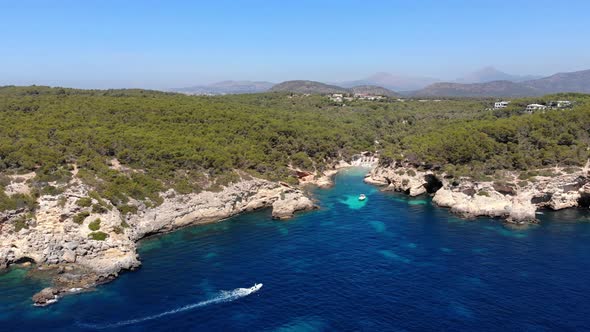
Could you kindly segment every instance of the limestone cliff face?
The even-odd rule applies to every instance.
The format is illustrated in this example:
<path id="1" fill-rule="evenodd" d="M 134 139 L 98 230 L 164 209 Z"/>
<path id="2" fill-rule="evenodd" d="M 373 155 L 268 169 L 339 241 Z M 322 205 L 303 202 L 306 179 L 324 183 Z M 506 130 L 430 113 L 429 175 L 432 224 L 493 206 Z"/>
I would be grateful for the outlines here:
<path id="1" fill-rule="evenodd" d="M 590 181 L 584 168 L 569 174 L 560 169 L 554 169 L 551 176 L 536 176 L 528 181 L 518 181 L 518 174 L 512 174 L 511 178 L 501 181 L 473 181 L 467 178 L 449 180 L 442 174 L 436 174 L 431 171 L 421 171 L 410 165 L 395 164 L 385 167 L 381 166 L 374 169 L 366 178 L 366 182 L 381 186 L 386 190 L 404 192 L 411 196 L 415 196 L 428 193 L 433 194 L 433 202 L 439 206 L 450 208 L 452 212 L 467 218 L 481 216 L 498 217 L 510 222 L 520 223 L 525 222 L 534 222 L 537 209 L 546 208 L 557 210 L 565 208 L 582 206 L 587 208 L 590 203 Z"/>
<path id="2" fill-rule="evenodd" d="M 442 186 L 442 182 L 430 171 L 420 171 L 411 167 L 405 167 L 401 165 L 393 165 L 390 167 L 377 167 L 373 169 L 369 175 L 365 178 L 365 182 L 384 187 L 384 190 L 391 191 L 403 192 L 411 196 L 416 196 L 428 193 L 434 193 Z"/>
<path id="3" fill-rule="evenodd" d="M 467 218 L 471 218 L 481 216 L 497 217 L 516 222 L 534 221 L 536 208 L 526 196 L 526 194 L 512 197 L 501 194 L 493 190 L 486 191 L 486 195 L 480 194 L 470 195 L 464 191 L 457 190 L 453 190 L 449 188 L 442 188 L 433 196 L 433 202 L 442 207 L 446 207 L 450 208 L 452 212 Z"/>
<path id="4" fill-rule="evenodd" d="M 106 208 L 94 213 L 91 207 L 80 207 L 77 203 L 78 199 L 88 197 L 91 189 L 75 178 L 60 196 L 40 196 L 34 216 L 28 215 L 22 210 L 1 212 L 0 218 L 0 246 L 0 268 L 13 263 L 31 260 L 42 266 L 68 268 L 60 271 L 54 287 L 39 293 L 35 298 L 38 304 L 50 303 L 70 289 L 87 288 L 116 277 L 121 270 L 132 269 L 140 265 L 136 249 L 136 241 L 148 235 L 172 231 L 181 227 L 202 223 L 218 221 L 246 211 L 269 207 L 273 209 L 273 217 L 279 219 L 291 218 L 296 211 L 313 209 L 315 205 L 301 190 L 280 184 L 258 179 L 242 181 L 228 186 L 219 192 L 205 192 L 183 195 L 178 194 L 171 190 L 161 194 L 163 203 L 155 207 L 148 207 L 136 201 L 139 207 L 137 213 L 124 216 L 108 202 L 101 202 Z M 100 220 L 99 230 L 91 230 L 91 223 Z M 17 219 L 24 221 L 20 230 L 13 228 Z M 104 240 L 94 237 L 98 231 L 104 233 Z M 60 283 L 60 278 L 69 282 Z M 99 202 L 93 198 L 94 205 Z"/>
<path id="5" fill-rule="evenodd" d="M 240 213 L 268 207 L 273 207 L 273 217 L 280 219 L 285 219 L 293 216 L 296 211 L 313 209 L 314 205 L 311 200 L 305 196 L 301 190 L 286 186 L 262 180 L 248 180 L 231 185 L 220 192 L 202 192 L 197 194 L 177 195 L 172 189 L 161 195 L 165 202 L 154 208 L 143 208 L 136 214 L 130 215 L 127 219 L 128 224 L 133 225 L 130 235 L 133 240 L 138 240 L 149 234 L 168 232 L 181 227 L 196 224 L 216 221 L 230 217 Z"/>
<path id="6" fill-rule="evenodd" d="M 88 196 L 89 188 L 81 183 L 76 178 L 61 196 L 66 200 L 59 202 L 58 197 L 46 195 L 39 198 L 38 205 L 34 216 L 26 216 L 16 210 L 5 214 L 5 219 L 26 218 L 27 228 L 23 228 L 17 231 L 9 229 L 11 223 L 5 223 L 0 234 L 0 266 L 26 259 L 41 264 L 76 263 L 116 272 L 122 268 L 132 268 L 139 265 L 135 252 L 135 243 L 124 233 L 120 234 L 114 233 L 115 227 L 120 227 L 122 221 L 120 213 L 116 209 L 112 208 L 101 213 L 92 213 L 91 207 L 81 208 L 76 203 L 79 198 Z M 91 232 L 89 223 L 100 218 L 100 230 L 109 235 L 104 241 L 93 240 L 88 237 Z M 79 223 L 74 221 L 75 215 L 88 215 Z M 104 260 L 106 264 L 99 264 Z M 115 270 L 115 265 L 120 267 Z"/>

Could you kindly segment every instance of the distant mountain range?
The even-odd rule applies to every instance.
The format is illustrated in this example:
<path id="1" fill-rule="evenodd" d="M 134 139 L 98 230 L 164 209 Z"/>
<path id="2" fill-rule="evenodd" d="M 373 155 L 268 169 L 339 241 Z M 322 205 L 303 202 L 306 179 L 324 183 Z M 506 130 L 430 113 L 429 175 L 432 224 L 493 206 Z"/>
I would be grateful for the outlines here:
<path id="1" fill-rule="evenodd" d="M 356 86 L 368 85 L 375 86 L 380 86 L 395 91 L 408 91 L 420 89 L 435 82 L 439 82 L 440 80 L 434 78 L 389 74 L 391 73 L 380 72 L 364 79 L 352 81 L 341 82 L 335 84 L 343 87 L 350 88 Z"/>
<path id="2" fill-rule="evenodd" d="M 228 94 L 258 93 L 270 91 L 277 91 L 297 93 L 325 94 L 336 93 L 358 93 L 389 96 L 396 96 L 400 94 L 412 96 L 437 97 L 506 97 L 535 96 L 552 93 L 567 92 L 573 92 L 590 93 L 590 70 L 556 74 L 551 76 L 540 78 L 533 76 L 521 76 L 508 74 L 491 67 L 487 67 L 462 77 L 452 82 L 444 82 L 431 78 L 403 76 L 384 73 L 378 73 L 365 79 L 332 84 L 303 80 L 288 81 L 276 84 L 270 82 L 242 81 L 225 81 L 208 85 L 196 86 L 186 88 L 172 89 L 172 91 L 189 94 L 209 94 L 213 95 Z"/>
<path id="3" fill-rule="evenodd" d="M 344 88 L 339 86 L 326 84 L 321 82 L 301 80 L 295 80 L 293 81 L 287 81 L 274 86 L 269 90 L 272 92 L 286 92 L 297 93 L 320 94 L 331 94 L 335 93 L 350 94 L 363 94 L 387 96 L 393 97 L 398 95 L 396 93 L 388 89 L 379 86 L 367 85 L 356 86 L 349 88 Z"/>
<path id="4" fill-rule="evenodd" d="M 411 76 L 403 75 L 399 75 L 381 72 L 364 79 L 353 81 L 348 81 L 334 84 L 336 85 L 349 88 L 350 87 L 362 85 L 371 85 L 380 86 L 395 91 L 414 91 L 422 89 L 432 84 L 445 82 L 439 79 L 428 77 Z M 491 66 L 488 66 L 457 79 L 450 83 L 460 83 L 464 84 L 477 83 L 485 83 L 495 81 L 504 81 L 519 82 L 541 78 L 543 76 L 528 75 L 522 76 L 509 74 L 501 71 Z"/>
<path id="5" fill-rule="evenodd" d="M 476 71 L 456 80 L 456 83 L 483 83 L 495 81 L 504 81 L 519 82 L 537 79 L 543 76 L 528 75 L 522 76 L 509 74 L 501 71 L 491 66 L 488 66 Z"/>
<path id="6" fill-rule="evenodd" d="M 410 93 L 410 95 L 428 97 L 507 97 L 530 96 L 535 96 L 541 94 L 536 89 L 517 83 L 509 81 L 493 81 L 494 82 L 464 84 L 445 82 L 432 84 L 423 89 Z"/>
<path id="7" fill-rule="evenodd" d="M 410 94 L 417 96 L 478 97 L 505 97 L 536 96 L 545 94 L 565 92 L 571 92 L 590 93 L 590 70 L 565 73 L 560 73 L 544 78 L 514 82 L 504 80 L 481 83 L 462 84 L 458 83 L 435 83 Z"/>
<path id="8" fill-rule="evenodd" d="M 224 81 L 206 85 L 187 87 L 184 88 L 170 89 L 174 92 L 178 92 L 187 94 L 206 95 L 240 94 L 257 93 L 265 92 L 275 85 L 275 83 L 260 81 L 233 81 Z"/>
<path id="9" fill-rule="evenodd" d="M 535 88 L 544 93 L 565 92 L 575 92 L 590 93 L 590 70 L 586 70 L 582 71 L 565 73 L 558 73 L 551 76 L 534 80 L 523 82 L 526 85 Z"/>

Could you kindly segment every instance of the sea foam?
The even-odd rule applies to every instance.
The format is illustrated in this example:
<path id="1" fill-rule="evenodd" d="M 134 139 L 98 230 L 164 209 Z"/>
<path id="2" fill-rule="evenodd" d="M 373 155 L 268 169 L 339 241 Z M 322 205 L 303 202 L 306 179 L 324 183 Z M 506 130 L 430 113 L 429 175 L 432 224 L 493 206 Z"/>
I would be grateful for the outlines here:
<path id="1" fill-rule="evenodd" d="M 229 291 L 222 291 L 210 299 L 196 303 L 191 304 L 167 311 L 152 315 L 106 324 L 91 324 L 81 323 L 77 324 L 83 327 L 93 329 L 107 329 L 130 325 L 152 320 L 190 310 L 197 308 L 215 304 L 234 301 L 257 292 L 262 286 L 262 284 L 256 284 L 252 287 L 248 288 L 239 288 Z"/>

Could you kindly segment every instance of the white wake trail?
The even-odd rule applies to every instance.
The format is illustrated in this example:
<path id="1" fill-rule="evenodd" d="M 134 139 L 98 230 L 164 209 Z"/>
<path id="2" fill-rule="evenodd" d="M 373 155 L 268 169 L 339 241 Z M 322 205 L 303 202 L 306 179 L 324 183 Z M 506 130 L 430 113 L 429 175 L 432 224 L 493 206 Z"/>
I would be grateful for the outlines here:
<path id="1" fill-rule="evenodd" d="M 249 288 L 239 288 L 229 291 L 222 291 L 217 295 L 211 299 L 188 305 L 157 314 L 113 323 L 105 324 L 89 324 L 79 323 L 80 326 L 93 329 L 106 329 L 124 326 L 157 319 L 166 316 L 175 314 L 204 306 L 226 302 L 230 302 L 257 292 L 262 286 L 262 284 L 256 284 Z"/>

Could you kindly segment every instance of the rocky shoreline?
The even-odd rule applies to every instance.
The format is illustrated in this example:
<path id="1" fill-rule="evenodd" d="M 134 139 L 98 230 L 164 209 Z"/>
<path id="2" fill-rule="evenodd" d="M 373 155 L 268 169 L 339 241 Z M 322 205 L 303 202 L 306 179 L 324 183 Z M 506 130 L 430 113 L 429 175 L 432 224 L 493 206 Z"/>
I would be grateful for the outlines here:
<path id="1" fill-rule="evenodd" d="M 132 202 L 138 207 L 135 213 L 122 214 L 107 201 L 95 198 L 85 207 L 80 207 L 79 200 L 88 197 L 92 190 L 75 177 L 59 196 L 43 195 L 38 200 L 38 207 L 32 215 L 23 209 L 0 212 L 0 269 L 13 264 L 36 263 L 36 270 L 48 270 L 53 282 L 51 287 L 43 289 L 32 298 L 35 305 L 45 305 L 53 303 L 64 295 L 87 290 L 116 278 L 121 271 L 137 269 L 141 264 L 137 252 L 137 241 L 149 235 L 165 233 L 187 226 L 219 221 L 241 213 L 264 208 L 272 208 L 272 217 L 276 219 L 287 219 L 293 217 L 294 212 L 315 209 L 316 205 L 301 190 L 285 184 L 258 179 L 243 180 L 225 187 L 219 192 L 207 191 L 189 194 L 179 194 L 172 190 L 161 193 L 162 203 L 152 207 L 140 202 Z M 89 207 L 97 205 L 104 207 L 96 209 Z"/>
<path id="2" fill-rule="evenodd" d="M 452 178 L 439 171 L 429 170 L 406 163 L 395 163 L 391 165 L 375 167 L 365 178 L 365 182 L 379 186 L 386 190 L 406 193 L 411 196 L 429 194 L 433 196 L 433 202 L 441 207 L 449 208 L 453 213 L 465 218 L 472 218 L 483 216 L 501 218 L 508 222 L 517 223 L 533 223 L 537 221 L 536 214 L 539 209 L 547 209 L 557 210 L 574 207 L 588 207 L 590 200 L 590 179 L 588 175 L 588 167 L 580 168 L 555 168 L 522 173 L 513 172 L 498 180 L 475 181 L 468 178 Z"/>
<path id="3" fill-rule="evenodd" d="M 92 198 L 92 205 L 103 204 L 105 208 L 97 211 L 89 207 L 79 207 L 79 199 L 89 197 L 92 189 L 74 177 L 63 193 L 57 196 L 45 195 L 40 197 L 33 217 L 24 210 L 0 212 L 0 269 L 13 264 L 37 264 L 32 273 L 41 273 L 51 278 L 52 286 L 44 289 L 33 296 L 33 304 L 41 306 L 56 302 L 60 297 L 93 289 L 97 285 L 113 280 L 123 271 L 137 269 L 141 264 L 137 252 L 137 242 L 147 236 L 170 232 L 183 227 L 219 221 L 246 212 L 264 208 L 272 208 L 272 217 L 276 219 L 289 219 L 296 212 L 318 208 L 301 189 L 286 184 L 257 179 L 243 180 L 225 187 L 219 192 L 204 191 L 199 193 L 179 194 L 172 190 L 161 193 L 162 203 L 151 207 L 139 201 L 130 202 L 138 207 L 137 211 L 124 215 L 106 201 Z M 590 180 L 587 167 L 568 172 L 556 168 L 551 176 L 533 176 L 526 181 L 520 180 L 519 174 L 513 174 L 511 179 L 499 181 L 476 181 L 466 178 L 455 179 L 435 170 L 429 170 L 406 163 L 396 163 L 388 166 L 376 166 L 365 178 L 365 182 L 379 186 L 384 190 L 406 193 L 411 196 L 432 195 L 434 203 L 464 218 L 484 216 L 501 218 L 512 223 L 535 223 L 537 210 L 547 208 L 555 210 L 590 205 Z M 327 188 L 333 185 L 333 177 L 339 170 L 354 166 L 341 160 L 324 172 L 306 173 L 300 170 L 300 185 L 310 185 Z M 100 232 L 106 235 L 104 239 L 95 237 L 90 225 L 100 219 Z M 26 226 L 15 230 L 15 220 L 27 218 Z"/>

